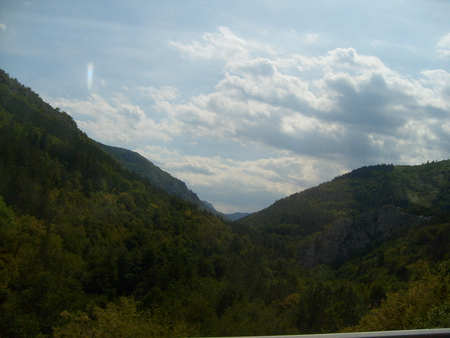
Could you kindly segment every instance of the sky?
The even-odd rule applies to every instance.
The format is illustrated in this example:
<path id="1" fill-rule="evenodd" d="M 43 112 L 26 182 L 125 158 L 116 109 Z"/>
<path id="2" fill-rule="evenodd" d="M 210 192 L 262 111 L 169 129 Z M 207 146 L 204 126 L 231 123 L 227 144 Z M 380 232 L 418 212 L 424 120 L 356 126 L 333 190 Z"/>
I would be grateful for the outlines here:
<path id="1" fill-rule="evenodd" d="M 267 0 L 191 0 L 76 0 L 0 0 L 0 68 L 36 92 L 47 102 L 71 115 L 86 135 L 102 143 L 136 151 L 178 179 L 221 212 L 254 212 L 269 206 L 278 199 L 331 180 L 336 176 L 360 167 L 385 163 L 414 165 L 450 158 L 450 0 L 438 0 L 317 0 L 313 1 Z"/>

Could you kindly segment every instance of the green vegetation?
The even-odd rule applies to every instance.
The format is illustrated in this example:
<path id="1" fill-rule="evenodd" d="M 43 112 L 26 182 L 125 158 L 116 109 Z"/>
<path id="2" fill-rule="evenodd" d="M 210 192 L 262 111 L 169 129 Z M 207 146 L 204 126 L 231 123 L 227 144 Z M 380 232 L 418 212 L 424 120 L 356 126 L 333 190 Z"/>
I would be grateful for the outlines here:
<path id="1" fill-rule="evenodd" d="M 380 165 L 361 168 L 336 178 L 331 181 L 292 195 L 278 201 L 271 206 L 259 212 L 240 220 L 241 223 L 262 228 L 269 232 L 296 237 L 303 237 L 322 230 L 335 220 L 355 217 L 365 212 L 390 204 L 401 207 L 403 211 L 411 214 L 438 217 L 445 219 L 450 215 L 450 161 L 446 160 L 418 166 L 408 166 Z"/>
<path id="2" fill-rule="evenodd" d="M 126 149 L 104 145 L 100 143 L 97 143 L 100 147 L 114 158 L 125 168 L 140 175 L 141 177 L 148 178 L 151 184 L 163 189 L 169 193 L 189 202 L 196 204 L 201 208 L 223 218 L 227 217 L 220 213 L 200 200 L 198 196 L 195 193 L 188 189 L 185 183 L 167 173 L 139 154 L 135 152 Z"/>
<path id="3" fill-rule="evenodd" d="M 1 72 L 0 77 L 0 331 L 3 337 L 76 337 L 220 336 L 271 335 L 434 327 L 448 326 L 450 322 L 449 266 L 450 256 L 450 192 L 449 160 L 414 167 L 385 165 L 359 169 L 329 182 L 277 202 L 270 208 L 245 218 L 241 223 L 228 223 L 150 183 L 149 179 L 127 170 L 79 130 L 69 115 L 51 107 L 30 90 Z M 410 227 L 364 254 L 336 266 L 318 265 L 308 270 L 301 268 L 298 259 L 298 244 L 338 219 L 356 216 L 386 204 L 394 204 L 412 214 L 432 216 L 431 221 Z"/>

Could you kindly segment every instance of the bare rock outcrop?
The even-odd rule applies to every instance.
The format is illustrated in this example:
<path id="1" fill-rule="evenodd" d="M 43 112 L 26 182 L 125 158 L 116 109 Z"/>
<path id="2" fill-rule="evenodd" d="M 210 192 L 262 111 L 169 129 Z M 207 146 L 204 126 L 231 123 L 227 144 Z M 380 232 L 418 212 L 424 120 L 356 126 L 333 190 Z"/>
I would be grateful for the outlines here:
<path id="1" fill-rule="evenodd" d="M 364 249 L 369 249 L 384 242 L 403 229 L 423 222 L 430 219 L 426 217 L 412 215 L 401 212 L 400 209 L 392 205 L 388 205 L 376 210 L 365 213 L 355 218 L 335 221 L 327 228 L 317 235 L 313 237 L 308 241 L 300 245 L 300 263 L 305 268 L 312 268 L 319 264 L 332 264 L 343 261 L 356 252 L 364 251 Z"/>

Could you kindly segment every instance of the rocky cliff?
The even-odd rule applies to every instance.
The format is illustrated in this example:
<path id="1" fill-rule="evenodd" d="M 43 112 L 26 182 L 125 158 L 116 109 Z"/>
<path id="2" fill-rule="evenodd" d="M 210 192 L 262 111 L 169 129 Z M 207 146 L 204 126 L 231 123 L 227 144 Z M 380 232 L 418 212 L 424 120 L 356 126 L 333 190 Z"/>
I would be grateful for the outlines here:
<path id="1" fill-rule="evenodd" d="M 401 212 L 400 209 L 392 205 L 389 205 L 363 214 L 355 218 L 335 221 L 326 229 L 300 245 L 300 262 L 304 268 L 312 268 L 319 264 L 335 264 L 349 257 L 353 254 L 364 251 L 382 243 L 397 233 L 408 227 L 430 220 L 426 217 L 411 215 Z"/>

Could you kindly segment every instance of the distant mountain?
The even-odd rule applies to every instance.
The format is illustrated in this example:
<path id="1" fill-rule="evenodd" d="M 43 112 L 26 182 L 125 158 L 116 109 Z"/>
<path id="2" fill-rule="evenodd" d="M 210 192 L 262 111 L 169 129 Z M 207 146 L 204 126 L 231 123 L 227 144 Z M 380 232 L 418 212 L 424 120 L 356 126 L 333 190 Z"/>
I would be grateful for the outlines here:
<path id="1" fill-rule="evenodd" d="M 250 213 L 246 213 L 237 212 L 230 214 L 225 214 L 227 217 L 234 221 L 238 220 L 247 216 L 251 214 Z"/>
<path id="2" fill-rule="evenodd" d="M 198 205 L 199 207 L 225 219 L 227 218 L 226 216 L 216 210 L 213 205 L 205 201 L 200 200 L 196 193 L 195 193 L 188 188 L 184 182 L 172 176 L 138 153 L 127 149 L 105 145 L 98 142 L 96 143 L 106 152 L 114 158 L 127 169 L 141 176 L 149 179 L 152 184 L 167 191 L 169 194 L 177 196 L 185 200 Z"/>

